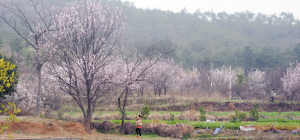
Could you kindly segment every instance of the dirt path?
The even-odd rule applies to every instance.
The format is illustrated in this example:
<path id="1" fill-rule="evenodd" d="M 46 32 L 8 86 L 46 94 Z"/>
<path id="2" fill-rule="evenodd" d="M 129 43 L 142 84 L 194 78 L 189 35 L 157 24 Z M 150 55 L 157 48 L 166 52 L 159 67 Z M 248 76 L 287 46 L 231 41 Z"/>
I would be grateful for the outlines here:
<path id="1" fill-rule="evenodd" d="M 162 137 L 154 138 L 147 138 L 141 137 L 143 138 L 137 138 L 133 136 L 126 136 L 128 135 L 123 136 L 119 135 L 103 134 L 99 133 L 95 131 L 94 130 L 91 134 L 83 136 L 71 135 L 73 136 L 61 136 L 43 135 L 27 134 L 23 134 L 11 133 L 11 134 L 15 140 L 16 139 L 25 138 L 30 139 L 47 138 L 82 138 L 85 140 L 138 140 L 136 139 L 151 140 L 155 139 L 162 140 L 174 140 L 176 139 L 168 138 L 160 138 Z M 0 138 L 1 139 L 10 139 L 8 136 L 8 134 L 3 134 Z"/>

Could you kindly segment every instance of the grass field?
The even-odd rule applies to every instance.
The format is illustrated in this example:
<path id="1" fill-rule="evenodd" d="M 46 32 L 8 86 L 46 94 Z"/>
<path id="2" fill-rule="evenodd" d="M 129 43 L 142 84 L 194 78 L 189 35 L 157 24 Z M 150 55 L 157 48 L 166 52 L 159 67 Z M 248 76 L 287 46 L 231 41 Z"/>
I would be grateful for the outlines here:
<path id="1" fill-rule="evenodd" d="M 243 125 L 271 125 L 271 124 L 280 126 L 285 127 L 287 126 L 292 129 L 296 129 L 300 127 L 300 120 L 295 120 L 277 119 L 259 119 L 257 122 L 255 121 L 233 123 L 229 122 L 209 122 L 191 121 L 183 120 L 165 121 L 160 121 L 157 123 L 163 123 L 172 125 L 177 124 L 183 123 L 185 124 L 189 124 L 195 128 L 198 128 L 205 129 L 208 127 L 209 129 L 213 129 L 218 128 L 222 125 L 224 125 L 225 129 L 238 129 Z M 116 124 L 121 124 L 122 122 L 122 120 L 108 120 Z M 155 122 L 152 120 L 142 120 L 143 125 L 144 124 L 151 123 Z M 125 120 L 125 122 L 131 122 L 129 123 L 135 124 L 135 120 Z M 100 120 L 99 120 L 95 120 L 95 122 L 104 122 Z"/>
<path id="2" fill-rule="evenodd" d="M 279 118 L 284 118 L 288 119 L 291 117 L 295 117 L 299 118 L 300 116 L 300 112 L 284 112 L 278 113 L 280 112 L 266 112 L 262 111 L 264 112 L 259 112 L 260 117 L 263 118 L 270 118 L 274 119 Z M 99 117 L 105 115 L 116 114 L 120 114 L 120 112 L 118 111 L 96 111 L 95 113 L 94 111 L 93 117 Z M 207 114 L 211 115 L 224 116 L 233 115 L 236 113 L 232 111 L 233 112 L 207 112 Z M 169 114 L 171 113 L 175 115 L 178 115 L 184 112 L 172 111 L 150 111 L 150 115 L 153 114 L 157 113 L 162 114 Z M 63 113 L 72 117 L 83 117 L 83 116 L 82 112 L 77 111 L 76 113 L 72 111 L 68 112 Z M 130 116 L 134 116 L 140 113 L 138 112 L 140 111 L 127 111 L 127 115 Z M 243 112 L 248 116 L 249 116 L 249 112 Z M 53 114 L 57 114 L 57 112 L 53 112 Z"/>

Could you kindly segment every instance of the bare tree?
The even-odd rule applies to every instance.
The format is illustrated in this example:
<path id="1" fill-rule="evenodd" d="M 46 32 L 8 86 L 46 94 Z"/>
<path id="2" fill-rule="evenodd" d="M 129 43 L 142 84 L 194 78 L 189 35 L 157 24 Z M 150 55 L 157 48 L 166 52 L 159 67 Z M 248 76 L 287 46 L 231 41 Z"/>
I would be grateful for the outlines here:
<path id="1" fill-rule="evenodd" d="M 125 78 L 123 82 L 122 83 L 124 88 L 122 92 L 118 98 L 118 106 L 122 114 L 122 124 L 121 126 L 122 130 L 122 134 L 124 134 L 124 123 L 125 111 L 127 99 L 129 92 L 137 82 L 146 80 L 144 74 L 162 58 L 166 55 L 171 53 L 175 51 L 175 46 L 172 47 L 174 48 L 166 48 L 166 46 L 159 46 L 156 44 L 150 44 L 150 46 L 146 47 L 142 45 L 138 45 L 137 47 L 127 48 L 122 49 L 120 52 L 125 63 L 126 68 L 125 71 Z M 146 48 L 141 51 L 137 51 L 141 49 L 139 48 Z"/>
<path id="2" fill-rule="evenodd" d="M 268 96 L 270 99 L 270 94 L 272 89 L 275 89 L 277 93 L 281 93 L 283 88 L 282 87 L 283 83 L 282 83 L 283 81 L 281 80 L 284 75 L 284 69 L 280 67 L 274 69 L 270 69 L 265 72 L 265 85 L 266 83 L 265 89 L 265 93 L 267 93 L 267 98 Z"/>
<path id="3" fill-rule="evenodd" d="M 36 115 L 39 116 L 40 114 L 41 89 L 42 78 L 41 71 L 44 64 L 46 62 L 50 59 L 47 49 L 43 44 L 44 38 L 47 33 L 52 30 L 53 20 L 53 11 L 51 10 L 51 6 L 47 5 L 42 2 L 38 0 L 19 1 L 7 0 L 2 0 L 0 3 L 0 7 L 1 11 L 0 16 L 1 21 L 3 22 L 13 29 L 17 34 L 20 37 L 24 40 L 33 48 L 35 68 L 36 68 L 38 77 L 38 84 L 36 110 Z"/>
<path id="4" fill-rule="evenodd" d="M 119 43 L 120 36 L 123 30 L 123 22 L 121 12 L 117 9 L 114 10 L 109 7 L 104 8 L 101 4 L 94 1 L 90 1 L 80 0 L 82 1 L 69 3 L 59 15 L 58 13 L 55 23 L 57 30 L 56 32 L 52 32 L 46 45 L 54 46 L 53 52 L 54 58 L 50 65 L 49 72 L 59 81 L 61 90 L 62 90 L 72 96 L 79 106 L 84 116 L 86 131 L 90 133 L 90 122 L 102 89 L 112 79 L 117 75 L 118 65 L 111 65 L 113 64 L 117 64 L 116 60 L 118 60 L 114 54 Z M 88 101 L 86 106 L 83 101 Z"/>

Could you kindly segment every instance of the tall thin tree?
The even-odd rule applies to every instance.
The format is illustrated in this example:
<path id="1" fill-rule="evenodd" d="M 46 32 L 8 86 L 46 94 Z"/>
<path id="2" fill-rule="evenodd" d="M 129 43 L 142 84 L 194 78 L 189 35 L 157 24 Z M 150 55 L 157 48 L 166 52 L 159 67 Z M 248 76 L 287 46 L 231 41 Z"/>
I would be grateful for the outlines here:
<path id="1" fill-rule="evenodd" d="M 52 29 L 53 21 L 53 12 L 52 7 L 39 0 L 27 0 L 21 1 L 5 0 L 1 0 L 0 5 L 0 20 L 6 24 L 14 30 L 16 34 L 28 43 L 33 49 L 35 67 L 37 72 L 38 78 L 38 87 L 36 109 L 36 115 L 39 116 L 40 114 L 41 90 L 42 80 L 42 76 L 41 71 L 44 63 L 48 61 L 51 57 L 44 45 L 42 45 L 44 40 L 45 40 L 45 36 L 48 32 L 54 30 Z"/>

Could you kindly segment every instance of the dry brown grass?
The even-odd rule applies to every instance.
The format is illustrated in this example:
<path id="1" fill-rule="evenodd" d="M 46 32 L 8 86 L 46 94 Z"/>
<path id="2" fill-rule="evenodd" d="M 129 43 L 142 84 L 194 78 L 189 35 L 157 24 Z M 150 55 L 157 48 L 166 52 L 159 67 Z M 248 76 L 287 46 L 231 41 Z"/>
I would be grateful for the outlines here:
<path id="1" fill-rule="evenodd" d="M 150 120 L 157 120 L 155 119 L 160 120 L 170 120 L 171 118 L 171 117 L 170 113 L 166 113 L 162 114 L 155 112 L 154 113 L 149 115 L 148 118 Z"/>
<path id="2" fill-rule="evenodd" d="M 176 117 L 177 119 L 182 120 L 195 121 L 199 121 L 199 119 L 200 113 L 195 111 L 188 111 L 184 112 L 180 114 L 177 116 Z"/>
<path id="3" fill-rule="evenodd" d="M 142 133 L 149 133 L 156 134 L 162 137 L 180 138 L 184 137 L 186 134 L 191 133 L 195 130 L 194 129 L 191 125 L 185 124 L 181 124 L 171 125 L 155 123 L 150 123 L 152 124 L 146 124 L 143 126 Z"/>
<path id="4" fill-rule="evenodd" d="M 114 113 L 110 114 L 105 114 L 101 116 L 93 118 L 96 120 L 117 120 L 121 119 L 121 116 L 117 113 Z"/>

